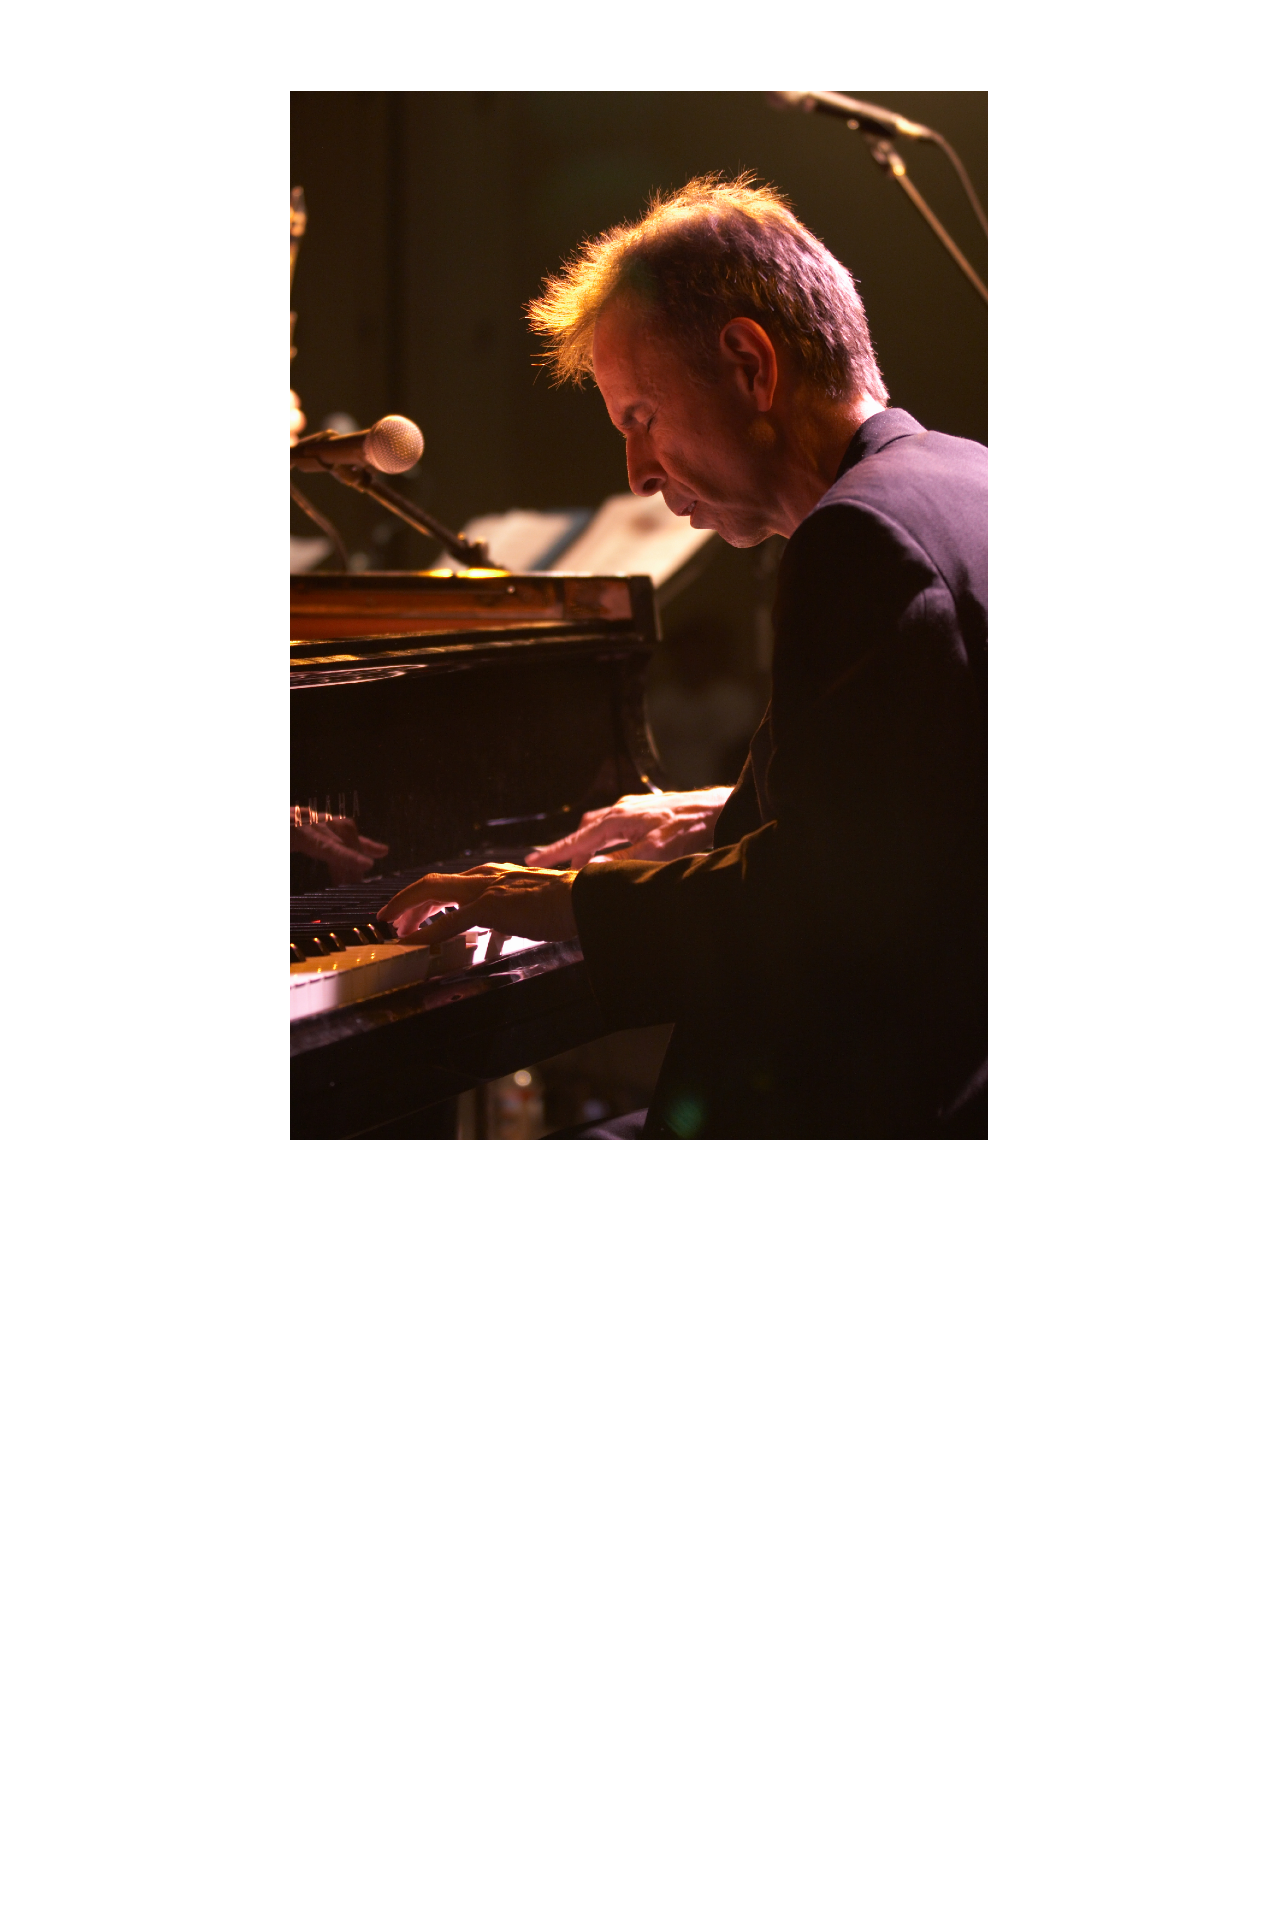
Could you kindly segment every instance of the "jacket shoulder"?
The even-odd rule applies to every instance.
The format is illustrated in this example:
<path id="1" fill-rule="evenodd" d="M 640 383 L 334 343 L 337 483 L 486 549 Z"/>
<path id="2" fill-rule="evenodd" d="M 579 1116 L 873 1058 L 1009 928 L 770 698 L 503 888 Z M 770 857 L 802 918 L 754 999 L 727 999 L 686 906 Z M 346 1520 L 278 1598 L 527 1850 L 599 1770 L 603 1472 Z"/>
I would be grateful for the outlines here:
<path id="1" fill-rule="evenodd" d="M 828 567 L 837 548 L 845 547 L 852 567 L 874 553 L 881 564 L 924 566 L 946 583 L 956 600 L 972 597 L 984 606 L 987 563 L 988 452 L 980 443 L 938 433 L 920 432 L 893 441 L 840 475 L 793 535 L 786 557 L 798 569 L 820 554 Z"/>
<path id="2" fill-rule="evenodd" d="M 837 478 L 814 511 L 830 504 L 861 505 L 884 513 L 906 525 L 950 512 L 961 502 L 985 501 L 988 478 L 988 449 L 976 442 L 943 434 L 924 431 L 893 440 L 879 450 L 864 457 Z"/>

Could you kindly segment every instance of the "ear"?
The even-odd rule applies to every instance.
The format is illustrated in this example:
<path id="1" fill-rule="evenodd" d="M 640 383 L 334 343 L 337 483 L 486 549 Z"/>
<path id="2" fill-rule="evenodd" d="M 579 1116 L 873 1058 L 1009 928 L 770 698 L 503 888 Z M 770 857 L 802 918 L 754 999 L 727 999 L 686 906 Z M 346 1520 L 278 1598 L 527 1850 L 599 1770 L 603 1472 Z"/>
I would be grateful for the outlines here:
<path id="1" fill-rule="evenodd" d="M 770 410 L 775 397 L 778 380 L 778 365 L 776 351 L 765 329 L 753 319 L 739 318 L 728 322 L 721 331 L 719 342 L 721 355 L 727 360 L 729 372 L 761 413 Z"/>

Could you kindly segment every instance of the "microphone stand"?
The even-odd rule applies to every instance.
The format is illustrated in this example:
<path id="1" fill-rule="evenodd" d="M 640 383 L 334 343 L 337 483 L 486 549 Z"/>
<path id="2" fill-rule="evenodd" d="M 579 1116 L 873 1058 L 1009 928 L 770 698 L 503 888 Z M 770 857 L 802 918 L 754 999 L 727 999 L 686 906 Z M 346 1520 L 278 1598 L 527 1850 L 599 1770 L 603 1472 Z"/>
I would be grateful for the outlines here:
<path id="1" fill-rule="evenodd" d="M 453 557 L 467 567 L 488 568 L 492 566 L 487 545 L 484 541 L 471 541 L 449 529 L 388 485 L 382 476 L 367 466 L 334 464 L 323 469 L 343 484 L 369 495 L 415 530 L 439 541 Z"/>
<path id="2" fill-rule="evenodd" d="M 988 305 L 988 290 L 909 177 L 902 156 L 888 137 L 867 126 L 863 126 L 854 118 L 848 118 L 848 128 L 862 133 L 877 164 L 900 184 L 903 190 L 983 299 Z"/>
<path id="3" fill-rule="evenodd" d="M 463 566 L 488 568 L 492 566 L 487 543 L 470 541 L 452 531 L 387 484 L 382 475 L 365 464 L 345 464 L 324 458 L 324 443 L 336 438 L 330 430 L 322 430 L 302 438 L 290 450 L 290 470 L 324 471 L 343 484 L 369 495 L 415 530 L 436 540 Z M 291 492 L 298 505 L 335 540 L 348 571 L 345 549 L 336 531 L 291 481 Z"/>
<path id="4" fill-rule="evenodd" d="M 323 430 L 299 441 L 289 457 L 293 465 L 309 472 L 323 472 L 359 493 L 366 493 L 411 526 L 416 534 L 426 534 L 427 540 L 435 540 L 465 566 L 491 566 L 485 540 L 466 540 L 399 493 L 372 467 L 344 467 L 334 460 L 331 465 L 324 458 L 324 443 L 337 437 Z M 348 575 L 350 567 L 338 532 L 294 485 L 294 498 L 301 509 L 337 541 Z"/>
<path id="5" fill-rule="evenodd" d="M 291 496 L 296 503 L 311 519 L 332 542 L 340 556 L 344 570 L 350 572 L 349 555 L 342 537 L 333 523 L 324 516 L 300 490 L 295 482 L 291 482 Z"/>

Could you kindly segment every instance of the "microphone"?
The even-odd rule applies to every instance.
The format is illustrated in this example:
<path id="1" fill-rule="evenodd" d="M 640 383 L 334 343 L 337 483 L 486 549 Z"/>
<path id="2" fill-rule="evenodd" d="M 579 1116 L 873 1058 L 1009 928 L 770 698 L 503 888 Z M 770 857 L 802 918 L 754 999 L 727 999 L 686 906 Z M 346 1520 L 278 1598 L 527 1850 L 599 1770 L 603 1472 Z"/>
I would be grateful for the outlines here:
<path id="1" fill-rule="evenodd" d="M 895 178 L 983 297 L 988 297 L 983 283 L 950 239 L 907 176 L 903 160 L 890 143 L 893 135 L 930 142 L 944 154 L 959 180 L 984 233 L 989 233 L 984 209 L 961 159 L 944 135 L 885 108 L 846 95 L 825 91 L 768 92 L 765 97 L 772 107 L 827 114 L 840 119 L 848 129 L 865 137 L 878 164 Z"/>
<path id="2" fill-rule="evenodd" d="M 291 448 L 291 465 L 314 471 L 341 466 L 366 466 L 387 474 L 405 473 L 418 463 L 424 449 L 423 435 L 417 425 L 404 416 L 393 414 L 382 418 L 369 429 L 337 435 L 329 431 L 319 431 L 300 440 Z"/>
<path id="3" fill-rule="evenodd" d="M 873 128 L 883 133 L 918 139 L 934 140 L 936 136 L 926 127 L 884 108 L 842 94 L 811 90 L 799 92 L 772 92 L 767 95 L 769 103 L 779 110 L 790 109 L 831 114 L 843 121 Z"/>

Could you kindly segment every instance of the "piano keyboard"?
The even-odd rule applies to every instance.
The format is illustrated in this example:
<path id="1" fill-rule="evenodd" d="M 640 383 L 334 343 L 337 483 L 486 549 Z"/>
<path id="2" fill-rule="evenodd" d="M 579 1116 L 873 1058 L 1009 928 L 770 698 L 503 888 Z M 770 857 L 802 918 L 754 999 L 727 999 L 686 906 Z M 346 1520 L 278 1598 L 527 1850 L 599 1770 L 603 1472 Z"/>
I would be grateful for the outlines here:
<path id="1" fill-rule="evenodd" d="M 468 930 L 434 947 L 400 944 L 376 919 L 378 911 L 401 887 L 420 875 L 419 871 L 388 875 L 291 898 L 290 1021 L 305 1018 L 428 978 L 460 973 L 504 954 L 516 953 L 542 943 L 511 936 L 503 938 L 481 928 Z"/>

